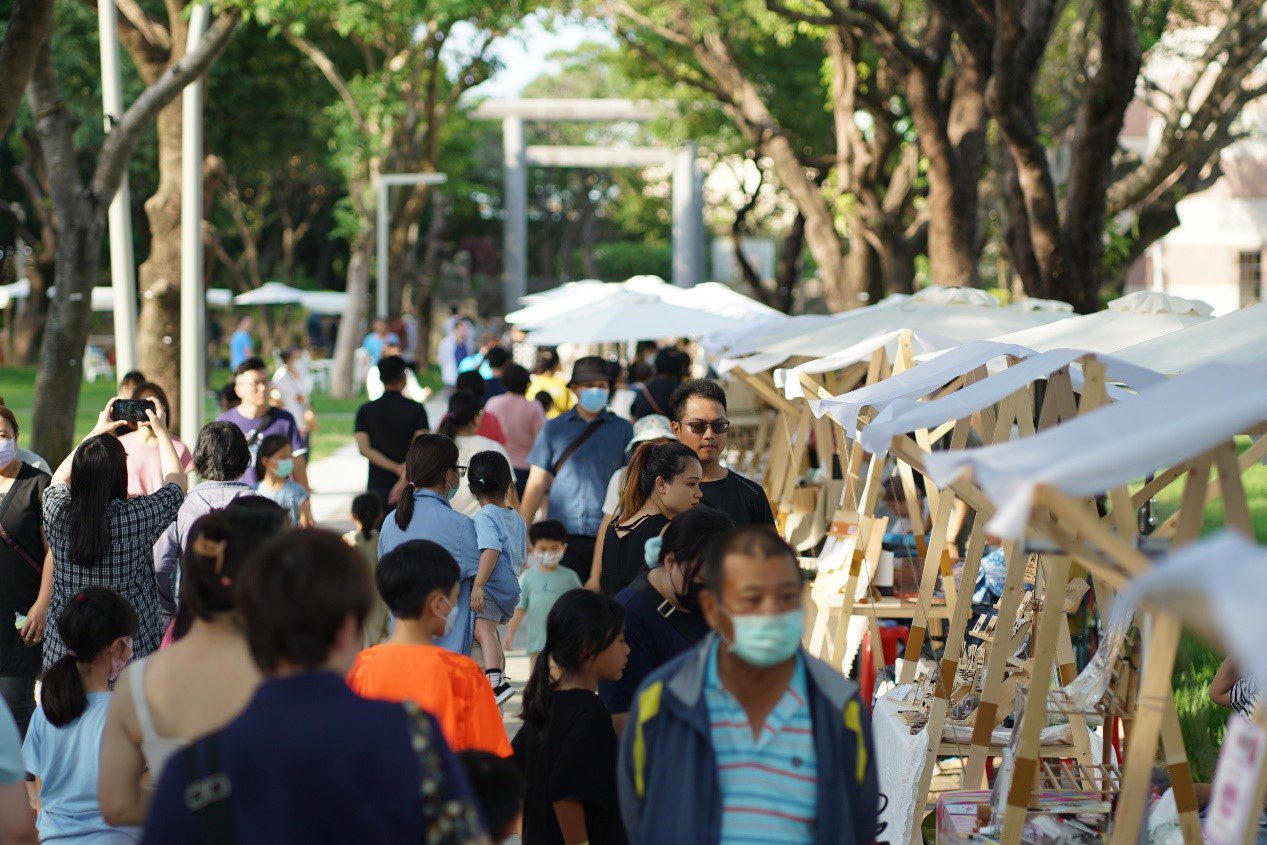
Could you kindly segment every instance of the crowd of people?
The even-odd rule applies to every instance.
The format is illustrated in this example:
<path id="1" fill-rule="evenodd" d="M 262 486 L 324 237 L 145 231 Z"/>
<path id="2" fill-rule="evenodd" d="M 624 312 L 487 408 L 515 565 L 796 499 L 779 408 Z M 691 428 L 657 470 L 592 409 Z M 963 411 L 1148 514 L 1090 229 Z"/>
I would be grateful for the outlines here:
<path id="1" fill-rule="evenodd" d="M 564 376 L 556 352 L 541 349 L 529 371 L 494 336 L 458 319 L 439 349 L 448 407 L 436 424 L 409 391 L 411 371 L 386 323 L 367 337 L 381 391 L 357 410 L 354 443 L 368 463 L 364 492 L 350 503 L 354 529 L 342 537 L 314 526 L 307 471 L 311 405 L 288 355 L 275 375 L 239 340 L 227 409 L 188 448 L 167 432 L 167 397 L 141 377 L 120 386 L 120 397 L 149 400 L 141 422 L 117 419 L 112 399 L 89 434 L 52 473 L 21 456 L 17 418 L 0 403 L 0 595 L 15 619 L 0 632 L 0 842 L 486 842 L 520 835 L 524 843 L 872 842 L 880 803 L 867 716 L 853 683 L 802 651 L 803 594 L 796 552 L 774 532 L 772 510 L 760 486 L 723 465 L 730 423 L 725 392 L 714 379 L 693 379 L 686 351 L 642 346 L 626 371 L 597 356 L 579 357 Z M 520 730 L 508 736 L 502 711 L 514 694 L 513 680 L 524 680 Z M 531 658 L 529 678 L 509 678 L 505 653 L 518 647 Z"/>

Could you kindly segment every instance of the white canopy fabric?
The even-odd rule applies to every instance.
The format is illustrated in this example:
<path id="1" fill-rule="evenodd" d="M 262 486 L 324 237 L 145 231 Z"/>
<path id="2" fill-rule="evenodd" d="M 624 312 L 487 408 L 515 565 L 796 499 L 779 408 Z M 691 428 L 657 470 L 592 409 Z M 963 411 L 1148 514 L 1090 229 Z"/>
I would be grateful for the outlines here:
<path id="1" fill-rule="evenodd" d="M 689 288 L 682 288 L 671 286 L 660 294 L 665 301 L 687 307 L 694 307 L 724 316 L 747 320 L 786 318 L 783 313 L 752 298 L 736 291 L 724 284 L 716 282 L 704 282 Z"/>
<path id="2" fill-rule="evenodd" d="M 604 304 L 613 296 L 652 298 L 685 308 L 691 308 L 748 322 L 757 317 L 783 317 L 780 312 L 717 282 L 706 282 L 690 288 L 676 287 L 657 276 L 643 275 L 633 277 L 621 283 L 576 282 L 537 295 L 522 308 L 507 315 L 506 321 L 525 330 L 540 329 L 577 316 L 585 309 Z"/>
<path id="3" fill-rule="evenodd" d="M 1135 606 L 1163 608 L 1180 616 L 1184 623 L 1211 642 L 1222 645 L 1243 673 L 1259 679 L 1267 678 L 1267 651 L 1261 646 L 1267 639 L 1267 616 L 1262 611 L 1267 602 L 1267 550 L 1230 531 L 1224 531 L 1206 540 L 1173 553 L 1123 591 L 1119 601 Z"/>
<path id="4" fill-rule="evenodd" d="M 1073 314 L 1073 306 L 1069 303 L 1058 300 L 1027 297 L 1008 304 L 1005 308 L 1025 312 L 1030 312 L 1034 311 Z"/>
<path id="5" fill-rule="evenodd" d="M 868 406 L 880 409 L 898 398 L 923 396 L 960 376 L 1003 356 L 1028 357 L 1033 351 L 1020 346 L 1001 344 L 988 341 L 972 341 L 949 351 L 937 358 L 873 384 L 867 385 L 839 396 L 824 400 L 808 399 L 810 408 L 819 417 L 828 414 L 840 424 L 849 436 L 856 436 L 858 412 Z"/>
<path id="6" fill-rule="evenodd" d="M 903 330 L 897 330 L 879 334 L 834 354 L 800 364 L 788 370 L 776 372 L 776 382 L 781 381 L 786 396 L 790 399 L 801 398 L 804 394 L 799 378 L 800 374 L 814 375 L 834 371 L 869 358 L 874 352 L 882 347 L 888 347 L 891 359 Z M 959 345 L 957 341 L 943 336 L 926 333 L 912 333 L 912 346 L 923 352 L 949 349 Z"/>
<path id="7" fill-rule="evenodd" d="M 231 290 L 220 288 L 207 288 L 205 292 L 206 301 L 208 306 L 221 309 L 230 307 L 233 303 L 233 295 Z"/>
<path id="8" fill-rule="evenodd" d="M 587 279 L 567 283 L 547 290 L 525 295 L 519 298 L 519 304 L 525 305 L 542 302 L 561 297 L 566 297 L 584 288 L 601 287 L 607 284 L 599 280 Z"/>
<path id="9" fill-rule="evenodd" d="M 1087 315 L 1071 316 L 1056 322 L 1002 335 L 994 339 L 1000 342 L 1020 344 L 1041 352 L 1059 348 L 1077 349 L 1106 354 L 1209 320 L 1210 306 L 1190 300 L 1147 292 L 1137 292 L 1113 301 L 1106 310 Z"/>
<path id="10" fill-rule="evenodd" d="M 1254 305 L 1121 350 L 1119 358 L 1170 375 L 1178 374 L 1209 363 L 1243 363 L 1267 361 L 1267 302 L 1261 302 Z"/>
<path id="11" fill-rule="evenodd" d="M 812 332 L 773 343 L 764 344 L 756 351 L 813 357 L 829 355 L 882 332 L 904 329 L 946 336 L 962 343 L 987 338 L 1055 321 L 1064 315 L 1048 312 L 1020 312 L 1002 308 L 991 294 L 982 290 L 963 288 L 942 288 L 933 285 L 902 301 L 881 303 L 849 314 Z"/>
<path id="12" fill-rule="evenodd" d="M 0 285 L 0 293 L 6 294 L 9 299 L 14 300 L 24 299 L 30 296 L 30 280 L 24 277 L 6 285 Z"/>
<path id="13" fill-rule="evenodd" d="M 236 305 L 275 305 L 298 304 L 302 302 L 305 291 L 277 282 L 266 282 L 260 287 L 238 295 L 233 299 Z"/>
<path id="14" fill-rule="evenodd" d="M 305 291 L 302 296 L 301 305 L 311 313 L 326 315 L 341 315 L 347 313 L 349 301 L 349 295 L 343 291 L 323 291 Z"/>
<path id="15" fill-rule="evenodd" d="M 1050 485 L 1074 497 L 1092 496 L 1191 458 L 1267 419 L 1267 391 L 1246 388 L 1267 383 L 1267 364 L 1209 365 L 1141 391 L 1138 395 L 1094 411 L 1023 440 L 979 448 L 934 453 L 925 460 L 933 483 L 944 486 L 968 470 L 999 509 L 989 527 L 1002 537 L 1023 536 L 1037 485 Z"/>
<path id="16" fill-rule="evenodd" d="M 727 357 L 736 358 L 754 353 L 762 346 L 807 333 L 829 323 L 843 315 L 828 315 L 806 314 L 793 316 L 781 321 L 769 321 L 738 329 L 723 334 L 734 338 L 723 350 Z M 713 336 L 720 338 L 724 335 L 720 334 Z"/>
<path id="17" fill-rule="evenodd" d="M 694 309 L 681 307 L 649 297 L 645 297 L 634 301 L 622 301 L 586 309 L 583 319 L 568 319 L 529 333 L 528 340 L 536 345 L 579 344 L 626 341 L 653 338 L 676 337 L 697 337 L 710 332 L 736 327 L 743 321 Z"/>
<path id="18" fill-rule="evenodd" d="M 893 437 L 959 420 L 1001 401 L 1008 396 L 1038 380 L 1043 379 L 1087 354 L 1084 350 L 1058 349 L 1036 355 L 943 397 L 922 402 L 910 397 L 899 398 L 890 403 L 862 430 L 859 439 L 869 453 L 881 455 L 887 453 Z M 1165 378 L 1160 375 L 1110 357 L 1103 357 L 1108 377 L 1138 390 L 1153 386 Z M 1134 396 L 1132 392 L 1110 384 L 1107 393 L 1116 401 Z"/>
<path id="19" fill-rule="evenodd" d="M 795 318 L 779 313 L 763 317 L 757 316 L 751 323 L 735 329 L 712 333 L 702 338 L 700 344 L 706 351 L 715 356 L 722 356 L 727 354 L 730 349 L 756 333 L 782 325 Z"/>

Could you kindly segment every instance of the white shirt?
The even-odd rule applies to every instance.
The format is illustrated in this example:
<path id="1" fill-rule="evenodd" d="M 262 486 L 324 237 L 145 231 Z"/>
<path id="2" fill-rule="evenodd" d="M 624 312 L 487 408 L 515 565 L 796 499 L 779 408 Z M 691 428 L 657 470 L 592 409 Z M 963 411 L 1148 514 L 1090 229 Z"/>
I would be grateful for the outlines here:
<path id="1" fill-rule="evenodd" d="M 459 450 L 458 465 L 469 467 L 471 458 L 478 453 L 486 451 L 495 451 L 504 456 L 509 466 L 510 460 L 502 444 L 489 438 L 476 434 L 474 435 L 460 435 L 453 439 Z M 470 474 L 468 469 L 467 476 L 461 480 L 457 494 L 450 504 L 454 510 L 471 517 L 478 513 L 481 507 L 469 489 Z"/>
<path id="2" fill-rule="evenodd" d="M 430 397 L 430 391 L 422 387 L 411 369 L 406 369 L 406 384 L 402 392 L 405 397 L 419 403 L 425 403 Z M 377 364 L 368 371 L 366 378 L 366 390 L 368 398 L 372 401 L 381 397 L 385 392 Z"/>
<path id="3" fill-rule="evenodd" d="M 294 417 L 301 433 L 306 435 L 309 427 L 305 418 L 305 413 L 311 406 L 310 400 L 312 384 L 310 379 L 306 379 L 291 373 L 289 369 L 283 365 L 273 375 L 271 384 L 283 408 Z"/>

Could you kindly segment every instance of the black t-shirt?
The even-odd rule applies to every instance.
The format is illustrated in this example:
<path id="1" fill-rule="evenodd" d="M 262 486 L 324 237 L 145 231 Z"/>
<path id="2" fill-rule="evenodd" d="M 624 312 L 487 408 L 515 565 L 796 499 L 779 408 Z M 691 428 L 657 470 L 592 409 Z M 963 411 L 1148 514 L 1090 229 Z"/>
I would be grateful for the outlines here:
<path id="1" fill-rule="evenodd" d="M 549 722 L 544 736 L 526 723 L 515 740 L 516 758 L 525 768 L 527 783 L 523 816 L 523 840 L 526 845 L 563 845 L 564 841 L 553 805 L 556 800 L 575 800 L 583 805 L 588 841 L 594 845 L 624 845 L 627 839 L 619 813 L 616 779 L 618 744 L 610 713 L 596 694 L 585 690 L 563 690 L 554 692 Z"/>
<path id="2" fill-rule="evenodd" d="M 354 431 L 368 433 L 371 447 L 377 450 L 393 461 L 403 462 L 413 437 L 418 430 L 430 428 L 426 409 L 422 404 L 406 398 L 398 391 L 387 390 L 380 398 L 364 404 L 357 411 Z M 372 489 L 390 488 L 398 481 L 398 476 L 390 471 L 376 466 L 371 463 L 369 467 L 367 486 Z"/>
<path id="3" fill-rule="evenodd" d="M 769 501 L 760 485 L 730 469 L 724 479 L 700 483 L 703 504 L 721 511 L 729 516 L 738 528 L 753 524 L 775 524 Z"/>
<path id="4" fill-rule="evenodd" d="M 637 394 L 631 407 L 631 416 L 636 420 L 652 414 L 658 414 L 668 417 L 670 413 L 669 400 L 674 390 L 681 385 L 681 381 L 674 377 L 656 376 L 644 384 Z"/>
<path id="5" fill-rule="evenodd" d="M 709 628 L 702 615 L 672 608 L 667 618 L 658 610 L 665 600 L 648 582 L 648 572 L 643 572 L 615 598 L 625 609 L 625 638 L 630 650 L 624 673 L 618 681 L 600 683 L 599 696 L 613 714 L 629 712 L 635 691 L 650 673 L 698 643 L 707 635 Z"/>
<path id="6" fill-rule="evenodd" d="M 36 678 L 41 670 L 42 645 L 26 646 L 14 625 L 15 613 L 25 615 L 37 599 L 40 585 L 40 572 L 9 546 L 8 542 L 0 540 L 0 677 Z M 42 497 L 51 480 L 49 475 L 26 464 L 20 464 L 18 474 L 9 490 L 0 496 L 0 522 L 11 541 L 15 542 L 34 563 L 42 567 L 45 557 L 45 546 L 41 531 L 43 522 Z"/>
<path id="7" fill-rule="evenodd" d="M 646 570 L 645 547 L 647 540 L 658 535 L 670 521 L 663 514 L 653 514 L 642 518 L 626 533 L 618 533 L 615 521 L 609 524 L 604 541 L 600 586 L 605 595 L 614 596 L 630 584 L 638 575 Z"/>

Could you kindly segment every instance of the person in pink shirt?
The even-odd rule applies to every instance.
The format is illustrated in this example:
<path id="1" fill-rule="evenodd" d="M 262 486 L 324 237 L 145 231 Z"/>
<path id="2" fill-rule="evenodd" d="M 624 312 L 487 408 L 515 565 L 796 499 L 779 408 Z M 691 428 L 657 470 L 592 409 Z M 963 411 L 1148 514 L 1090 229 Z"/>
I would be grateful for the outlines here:
<path id="1" fill-rule="evenodd" d="M 135 430 L 119 437 L 127 455 L 128 497 L 152 494 L 162 487 L 164 475 L 162 471 L 157 438 L 148 424 L 142 424 Z M 146 382 L 135 390 L 132 398 L 153 401 L 163 409 L 165 419 L 170 417 L 170 405 L 165 392 L 159 385 Z M 183 442 L 173 435 L 171 440 L 184 472 L 189 472 L 193 466 L 191 451 Z"/>
<path id="2" fill-rule="evenodd" d="M 506 438 L 505 447 L 513 468 L 517 490 L 521 497 L 528 478 L 530 466 L 528 455 L 545 421 L 545 413 L 541 404 L 525 397 L 531 380 L 527 369 L 515 364 L 507 364 L 500 379 L 507 392 L 489 398 L 484 409 L 498 419 L 505 433 Z"/>

